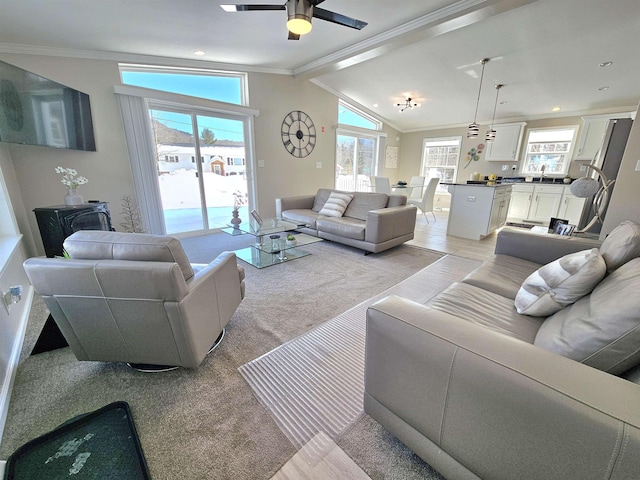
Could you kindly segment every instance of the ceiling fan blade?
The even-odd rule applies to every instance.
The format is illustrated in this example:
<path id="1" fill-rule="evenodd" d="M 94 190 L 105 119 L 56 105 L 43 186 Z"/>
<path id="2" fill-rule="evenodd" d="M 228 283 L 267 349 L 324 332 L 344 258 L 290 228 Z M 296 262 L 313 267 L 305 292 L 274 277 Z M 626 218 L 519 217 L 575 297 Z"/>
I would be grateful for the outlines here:
<path id="1" fill-rule="evenodd" d="M 360 30 L 366 26 L 367 26 L 367 22 L 362 21 L 333 12 L 316 7 L 313 7 L 313 16 L 320 19 L 341 25 Z"/>
<path id="2" fill-rule="evenodd" d="M 310 0 L 309 3 L 310 3 L 314 6 L 318 6 L 317 5 L 324 2 L 326 0 Z"/>
<path id="3" fill-rule="evenodd" d="M 286 10 L 286 5 L 261 5 L 239 4 L 225 4 L 219 6 L 227 12 L 252 11 L 265 11 L 282 10 Z"/>
<path id="4" fill-rule="evenodd" d="M 289 31 L 288 34 L 288 40 L 299 40 L 301 35 L 293 33 Z"/>

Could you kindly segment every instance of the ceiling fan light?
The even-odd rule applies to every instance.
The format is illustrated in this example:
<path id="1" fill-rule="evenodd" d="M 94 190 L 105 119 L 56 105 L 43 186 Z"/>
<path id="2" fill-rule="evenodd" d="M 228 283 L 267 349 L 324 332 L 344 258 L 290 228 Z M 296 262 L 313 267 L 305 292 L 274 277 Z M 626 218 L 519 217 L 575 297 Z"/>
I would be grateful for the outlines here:
<path id="1" fill-rule="evenodd" d="M 287 21 L 287 29 L 291 32 L 298 35 L 303 35 L 309 33 L 312 29 L 312 25 L 310 21 L 306 19 L 300 18 L 292 18 Z"/>
<path id="2" fill-rule="evenodd" d="M 303 35 L 309 33 L 312 29 L 312 25 L 311 21 L 313 14 L 313 5 L 307 0 L 288 0 L 287 5 L 287 13 L 288 17 L 287 26 L 288 30 L 293 33 L 299 35 Z"/>

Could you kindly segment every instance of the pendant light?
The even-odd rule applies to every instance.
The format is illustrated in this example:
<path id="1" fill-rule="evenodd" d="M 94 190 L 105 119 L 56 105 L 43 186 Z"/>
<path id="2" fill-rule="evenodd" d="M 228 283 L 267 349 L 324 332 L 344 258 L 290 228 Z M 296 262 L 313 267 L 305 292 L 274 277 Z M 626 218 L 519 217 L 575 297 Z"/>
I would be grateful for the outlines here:
<path id="1" fill-rule="evenodd" d="M 481 60 L 482 68 L 478 95 L 474 117 L 474 121 L 468 127 L 467 138 L 476 137 L 479 135 L 479 127 L 476 122 L 479 103 L 482 86 L 484 71 L 486 63 L 490 61 L 489 57 Z"/>
<path id="2" fill-rule="evenodd" d="M 499 90 L 505 85 L 499 84 L 495 84 L 496 93 L 496 97 L 494 107 L 493 115 L 490 129 L 486 133 L 485 142 L 490 143 L 494 142 L 496 137 L 496 132 L 493 128 L 498 100 Z"/>

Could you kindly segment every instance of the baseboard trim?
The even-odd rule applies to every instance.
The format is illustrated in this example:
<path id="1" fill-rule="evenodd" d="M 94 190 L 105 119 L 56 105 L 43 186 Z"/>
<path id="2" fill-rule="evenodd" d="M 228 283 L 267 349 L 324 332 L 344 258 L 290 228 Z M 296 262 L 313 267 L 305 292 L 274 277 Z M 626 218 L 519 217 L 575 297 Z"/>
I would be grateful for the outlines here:
<path id="1" fill-rule="evenodd" d="M 0 442 L 1 442 L 8 412 L 10 398 L 21 353 L 25 337 L 26 329 L 31 309 L 34 293 L 33 287 L 30 284 L 23 295 L 22 301 L 26 303 L 19 321 L 18 334 L 14 342 L 10 356 L 8 361 L 7 370 L 0 392 Z M 2 478 L 3 463 L 0 463 L 0 478 Z"/>

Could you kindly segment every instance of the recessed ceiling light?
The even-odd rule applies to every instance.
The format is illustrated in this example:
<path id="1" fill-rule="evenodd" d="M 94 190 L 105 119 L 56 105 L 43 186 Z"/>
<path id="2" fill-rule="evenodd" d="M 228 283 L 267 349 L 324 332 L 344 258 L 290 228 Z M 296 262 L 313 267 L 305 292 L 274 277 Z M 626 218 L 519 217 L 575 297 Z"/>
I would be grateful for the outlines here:
<path id="1" fill-rule="evenodd" d="M 599 87 L 598 90 L 601 91 L 605 91 L 609 89 L 611 87 L 607 86 L 601 86 L 603 87 Z"/>
<path id="2" fill-rule="evenodd" d="M 380 106 L 378 105 L 380 104 L 377 103 L 373 104 L 373 106 L 374 108 L 378 108 Z"/>
<path id="3" fill-rule="evenodd" d="M 614 64 L 612 63 L 614 62 L 608 61 L 604 62 L 603 62 L 598 65 L 601 67 L 608 67 Z"/>
<path id="4" fill-rule="evenodd" d="M 552 112 L 557 112 L 561 110 L 561 107 L 557 106 L 556 106 L 552 108 Z"/>
<path id="5" fill-rule="evenodd" d="M 206 54 L 207 53 L 201 50 L 197 50 L 192 53 L 197 56 L 202 56 Z"/>

